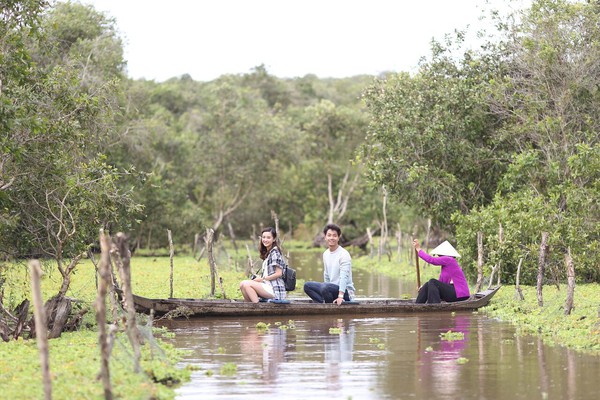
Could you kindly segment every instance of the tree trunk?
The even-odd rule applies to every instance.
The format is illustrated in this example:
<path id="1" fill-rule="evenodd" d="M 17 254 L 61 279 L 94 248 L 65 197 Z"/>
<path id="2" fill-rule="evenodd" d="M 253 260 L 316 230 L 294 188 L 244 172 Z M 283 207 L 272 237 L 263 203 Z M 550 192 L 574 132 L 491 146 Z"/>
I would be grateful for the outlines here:
<path id="1" fill-rule="evenodd" d="M 47 322 L 47 326 L 49 330 L 48 338 L 51 339 L 60 337 L 63 331 L 72 310 L 72 303 L 70 299 L 64 296 L 56 295 L 47 301 L 45 308 L 46 308 Z"/>
<path id="2" fill-rule="evenodd" d="M 518 297 L 521 301 L 525 300 L 523 295 L 522 290 L 520 287 L 520 275 L 523 258 L 521 257 L 518 265 L 516 279 L 516 289 L 515 298 L 517 298 Z"/>
<path id="3" fill-rule="evenodd" d="M 99 266 L 100 278 L 99 286 L 96 301 L 96 317 L 99 333 L 99 344 L 101 352 L 101 365 L 100 378 L 102 379 L 104 390 L 104 398 L 107 400 L 112 400 L 112 389 L 110 379 L 109 359 L 108 344 L 106 330 L 106 306 L 105 302 L 107 293 L 107 287 L 111 284 L 110 267 L 110 239 L 101 229 L 100 236 L 101 258 Z"/>
<path id="4" fill-rule="evenodd" d="M 236 254 L 238 253 L 238 248 L 237 246 L 235 233 L 233 228 L 231 222 L 228 221 L 227 224 L 228 229 L 230 238 Z"/>
<path id="5" fill-rule="evenodd" d="M 211 229 L 207 229 L 205 239 L 206 246 L 208 259 L 210 268 L 211 281 L 211 285 L 210 296 L 214 297 L 215 293 L 215 285 L 216 267 L 216 263 L 214 259 L 213 252 L 213 243 L 214 231 Z"/>
<path id="6" fill-rule="evenodd" d="M 36 335 L 36 339 L 40 356 L 44 392 L 44 396 L 46 400 L 52 399 L 52 386 L 49 363 L 49 353 L 47 336 L 46 319 L 44 310 L 43 299 L 40 285 L 41 275 L 41 268 L 38 260 L 33 260 L 29 262 L 31 275 L 32 289 L 32 294 L 34 306 L 34 312 L 35 324 L 37 328 Z"/>
<path id="7" fill-rule="evenodd" d="M 370 227 L 369 229 L 368 227 L 366 231 L 368 238 L 369 254 L 369 258 L 373 256 L 373 249 L 372 242 L 373 238 Z"/>
<path id="8" fill-rule="evenodd" d="M 569 316 L 573 308 L 573 304 L 575 285 L 575 274 L 573 261 L 570 248 L 568 248 L 568 251 L 565 257 L 565 259 L 567 270 L 567 281 L 568 279 L 567 296 L 564 314 Z"/>
<path id="9" fill-rule="evenodd" d="M 380 262 L 381 257 L 384 252 L 387 252 L 388 228 L 387 217 L 387 205 L 388 193 L 384 185 L 382 188 L 383 193 L 382 206 L 383 221 L 381 225 L 381 230 L 379 246 L 378 251 L 378 258 Z"/>
<path id="10" fill-rule="evenodd" d="M 195 256 L 197 249 L 198 243 L 200 236 L 197 232 L 194 236 L 194 239 L 192 249 L 192 255 Z"/>
<path id="11" fill-rule="evenodd" d="M 170 254 L 170 293 L 169 297 L 173 299 L 173 282 L 174 266 L 173 259 L 174 255 L 174 251 L 171 231 L 167 229 L 168 238 Z"/>
<path id="12" fill-rule="evenodd" d="M 430 234 L 432 222 L 431 218 L 428 218 L 427 223 L 426 235 L 425 240 L 425 246 L 426 252 L 429 252 Z"/>
<path id="13" fill-rule="evenodd" d="M 538 305 L 543 308 L 543 299 L 542 292 L 543 280 L 545 269 L 546 259 L 548 252 L 548 243 L 549 232 L 542 232 L 542 238 L 540 246 L 538 261 L 537 287 L 537 293 Z"/>
<path id="14" fill-rule="evenodd" d="M 500 222 L 499 225 L 499 234 L 500 254 L 500 259 L 498 260 L 497 269 L 497 286 L 500 286 L 501 280 L 501 267 L 503 252 L 503 246 L 504 242 L 503 233 L 504 233 L 502 224 Z"/>
<path id="15" fill-rule="evenodd" d="M 253 263 L 251 253 L 248 245 L 246 244 L 247 253 L 248 255 L 248 259 L 246 271 L 246 276 L 250 277 L 249 276 L 254 273 L 253 268 Z"/>
<path id="16" fill-rule="evenodd" d="M 134 372 L 138 374 L 141 370 L 140 365 L 141 356 L 140 341 L 141 336 L 137 327 L 135 307 L 131 285 L 130 253 L 127 238 L 123 233 L 117 233 L 116 238 L 116 244 L 121 261 L 119 270 L 122 283 L 122 288 L 125 300 L 126 322 L 127 334 L 134 352 Z"/>
<path id="17" fill-rule="evenodd" d="M 397 248 L 397 252 L 398 262 L 401 263 L 402 259 L 402 232 L 400 228 L 400 223 L 399 225 L 398 223 L 396 232 Z"/>
<path id="18" fill-rule="evenodd" d="M 489 282 L 487 289 L 490 289 L 493 283 L 494 274 L 495 274 L 498 268 L 498 264 L 495 264 L 492 268 L 492 269 Z"/>
<path id="19" fill-rule="evenodd" d="M 476 285 L 475 292 L 479 292 L 481 290 L 483 283 L 483 232 L 479 231 L 477 234 L 478 259 L 477 264 L 477 281 Z"/>

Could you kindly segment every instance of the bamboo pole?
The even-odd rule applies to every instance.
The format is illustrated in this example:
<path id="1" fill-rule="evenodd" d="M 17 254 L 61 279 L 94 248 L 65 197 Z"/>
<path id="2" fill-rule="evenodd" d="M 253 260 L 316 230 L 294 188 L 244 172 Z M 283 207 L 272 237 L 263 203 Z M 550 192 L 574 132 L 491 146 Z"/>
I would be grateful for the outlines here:
<path id="1" fill-rule="evenodd" d="M 30 260 L 29 265 L 31 274 L 32 290 L 32 294 L 34 306 L 35 329 L 37 346 L 39 351 L 43 382 L 44 396 L 46 400 L 52 399 L 52 386 L 49 363 L 49 354 L 47 334 L 46 317 L 43 301 L 40 283 L 41 275 L 41 268 L 39 260 Z"/>

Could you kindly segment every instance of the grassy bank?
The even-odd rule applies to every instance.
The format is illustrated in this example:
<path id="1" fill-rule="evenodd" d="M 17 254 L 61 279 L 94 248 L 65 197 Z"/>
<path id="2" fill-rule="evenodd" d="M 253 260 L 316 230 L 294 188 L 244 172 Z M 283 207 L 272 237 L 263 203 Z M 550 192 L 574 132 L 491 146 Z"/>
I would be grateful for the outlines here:
<path id="1" fill-rule="evenodd" d="M 133 357 L 126 335 L 117 335 L 111 358 L 110 368 L 111 380 L 114 398 L 129 399 L 174 399 L 174 386 L 183 381 L 189 380 L 190 371 L 176 368 L 176 362 L 181 358 L 181 353 L 167 344 L 148 337 L 143 348 L 141 366 L 143 373 L 133 373 Z M 49 352 L 53 399 L 99 399 L 104 398 L 102 382 L 96 379 L 100 370 L 100 353 L 98 349 L 98 333 L 90 330 L 83 330 L 78 332 L 64 332 L 61 338 L 49 340 Z M 0 344 L 0 392 L 3 399 L 44 399 L 41 378 L 39 355 L 36 342 L 32 340 L 18 340 Z"/>
<path id="2" fill-rule="evenodd" d="M 600 321 L 598 317 L 598 308 L 600 304 L 600 284 L 594 284 L 576 285 L 574 300 L 574 308 L 570 315 L 564 315 L 564 307 L 566 299 L 566 286 L 562 285 L 560 289 L 555 286 L 546 285 L 543 289 L 544 307 L 538 307 L 536 288 L 528 286 L 522 287 L 525 300 L 521 301 L 515 298 L 515 288 L 511 286 L 505 286 L 498 292 L 489 306 L 483 309 L 489 316 L 510 322 L 516 326 L 518 333 L 525 334 L 540 335 L 545 343 L 552 345 L 562 345 L 573 349 L 592 352 L 600 354 Z"/>

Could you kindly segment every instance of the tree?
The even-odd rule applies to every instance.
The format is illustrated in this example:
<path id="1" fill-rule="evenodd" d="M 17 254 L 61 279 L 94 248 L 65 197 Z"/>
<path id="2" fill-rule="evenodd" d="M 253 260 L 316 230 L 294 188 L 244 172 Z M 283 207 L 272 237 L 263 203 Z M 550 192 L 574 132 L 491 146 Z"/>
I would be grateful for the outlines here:
<path id="1" fill-rule="evenodd" d="M 457 60 L 450 46 L 452 37 L 448 37 L 446 45 L 433 41 L 431 61 L 423 63 L 415 76 L 404 73 L 389 76 L 384 80 L 380 80 L 366 90 L 364 96 L 371 118 L 363 153 L 367 164 L 369 179 L 379 185 L 386 185 L 391 194 L 401 202 L 418 206 L 424 216 L 431 216 L 434 223 L 453 231 L 449 216 L 456 210 L 466 214 L 472 207 L 489 203 L 495 192 L 498 177 L 506 167 L 506 151 L 504 143 L 494 134 L 498 120 L 490 111 L 486 101 L 489 92 L 488 82 L 499 70 L 495 57 L 487 55 L 479 56 L 473 51 L 467 51 Z M 463 34 L 458 32 L 455 39 L 459 47 L 463 39 Z"/>
<path id="2" fill-rule="evenodd" d="M 35 18 L 45 10 L 43 2 L 11 2 L 15 10 L 28 9 L 29 13 L 9 30 L 10 43 L 2 42 L 7 58 L 21 61 L 4 64 L 0 80 L 4 82 L 0 107 L 2 156 L 0 181 L 10 177 L 10 185 L 4 184 L 0 197 L 0 202 L 5 216 L 0 227 L 0 247 L 11 256 L 48 256 L 56 260 L 64 281 L 59 296 L 63 296 L 68 288 L 70 275 L 82 253 L 94 242 L 99 227 L 115 226 L 120 217 L 135 207 L 128 192 L 121 191 L 116 183 L 124 172 L 112 168 L 101 153 L 103 140 L 108 134 L 107 125 L 103 123 L 114 112 L 112 99 L 115 94 L 115 86 L 105 85 L 90 92 L 82 84 L 80 72 L 68 62 L 41 66 L 33 62 L 30 54 L 43 47 L 56 48 L 39 34 L 41 23 Z M 14 14 L 9 14 L 8 25 L 13 22 Z M 63 261 L 70 258 L 68 266 L 64 266 Z"/>

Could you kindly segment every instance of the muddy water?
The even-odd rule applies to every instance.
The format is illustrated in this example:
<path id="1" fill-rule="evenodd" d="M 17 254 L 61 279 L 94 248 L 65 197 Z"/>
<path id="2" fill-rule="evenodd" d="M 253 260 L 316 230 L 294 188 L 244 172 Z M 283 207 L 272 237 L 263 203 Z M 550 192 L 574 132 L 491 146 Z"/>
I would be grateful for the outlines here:
<path id="1" fill-rule="evenodd" d="M 600 357 L 580 354 L 557 347 L 547 347 L 534 337 L 515 337 L 512 326 L 475 313 L 458 313 L 454 315 L 443 314 L 376 316 L 366 318 L 296 317 L 293 326 L 283 318 L 199 319 L 171 323 L 170 327 L 176 334 L 174 343 L 178 348 L 190 350 L 183 364 L 196 366 L 191 381 L 177 390 L 177 399 L 255 399 L 261 397 L 288 399 L 560 399 L 596 399 L 600 367 Z M 464 333 L 462 337 L 454 341 L 443 340 L 440 334 L 449 331 Z M 257 322 L 271 323 L 269 331 L 256 330 Z M 278 323 L 289 325 L 287 329 L 281 329 Z"/>

